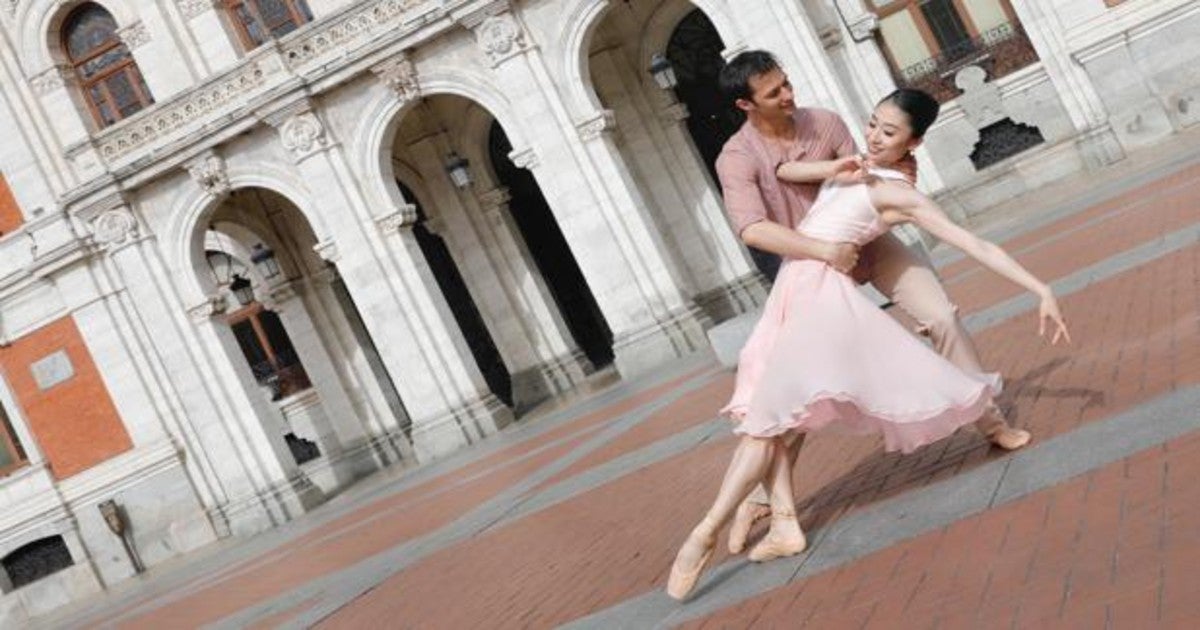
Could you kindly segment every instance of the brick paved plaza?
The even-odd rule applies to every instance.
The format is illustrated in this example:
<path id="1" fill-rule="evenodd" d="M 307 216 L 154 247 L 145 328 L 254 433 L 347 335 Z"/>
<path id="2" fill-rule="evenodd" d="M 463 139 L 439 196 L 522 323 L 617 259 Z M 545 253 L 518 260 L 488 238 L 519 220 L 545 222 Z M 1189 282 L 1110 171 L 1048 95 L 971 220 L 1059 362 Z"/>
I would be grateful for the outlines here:
<path id="1" fill-rule="evenodd" d="M 712 567 L 686 605 L 661 593 L 674 552 L 715 493 L 735 440 L 715 412 L 731 393 L 733 374 L 702 356 L 648 378 L 622 382 L 599 374 L 591 392 L 538 411 L 489 441 L 427 467 L 383 473 L 295 521 L 250 540 L 225 541 L 42 621 L 48 627 L 190 627 L 457 628 L 576 627 L 1053 628 L 1200 628 L 1200 231 L 1200 155 L 1186 156 L 1121 177 L 1123 165 L 1042 198 L 1049 210 L 986 232 L 1059 290 L 1076 343 L 1052 348 L 1035 337 L 1034 304 L 1007 283 L 948 252 L 936 251 L 945 281 L 976 337 L 987 365 L 1007 377 L 1003 406 L 1015 423 L 1034 432 L 1035 445 L 1015 454 L 999 454 L 968 430 L 907 457 L 883 454 L 876 440 L 818 434 L 805 448 L 797 471 L 798 507 L 812 546 L 801 556 L 759 565 L 726 554 L 723 539 Z"/>

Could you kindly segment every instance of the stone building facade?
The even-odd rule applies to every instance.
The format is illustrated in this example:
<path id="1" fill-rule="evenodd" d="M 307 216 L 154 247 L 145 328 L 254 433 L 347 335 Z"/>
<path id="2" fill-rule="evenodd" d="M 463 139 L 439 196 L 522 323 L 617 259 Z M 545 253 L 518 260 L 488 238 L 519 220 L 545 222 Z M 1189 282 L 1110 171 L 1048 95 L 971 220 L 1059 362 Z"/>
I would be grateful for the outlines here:
<path id="1" fill-rule="evenodd" d="M 898 67 L 880 17 L 896 0 L 99 0 L 7 0 L 0 9 L 0 458 L 0 622 L 17 622 L 120 582 L 139 571 L 227 536 L 252 533 L 285 522 L 381 466 L 428 461 L 486 437 L 538 402 L 570 390 L 599 369 L 628 378 L 707 347 L 705 328 L 760 305 L 768 286 L 725 221 L 710 162 L 736 121 L 716 100 L 710 82 L 723 57 L 751 47 L 774 50 L 792 75 L 800 101 L 836 110 L 857 128 L 876 99 L 901 82 L 941 81 L 946 108 L 920 156 L 923 184 L 960 217 L 1069 173 L 1108 164 L 1195 123 L 1200 115 L 1200 3 L 1181 0 L 1006 0 L 1007 36 L 976 34 L 969 56 L 941 55 L 921 74 Z M 674 68 L 674 86 L 664 90 L 648 69 L 660 53 Z M 1024 57 L 998 72 L 1016 40 Z M 967 13 L 983 1 L 953 1 Z"/>

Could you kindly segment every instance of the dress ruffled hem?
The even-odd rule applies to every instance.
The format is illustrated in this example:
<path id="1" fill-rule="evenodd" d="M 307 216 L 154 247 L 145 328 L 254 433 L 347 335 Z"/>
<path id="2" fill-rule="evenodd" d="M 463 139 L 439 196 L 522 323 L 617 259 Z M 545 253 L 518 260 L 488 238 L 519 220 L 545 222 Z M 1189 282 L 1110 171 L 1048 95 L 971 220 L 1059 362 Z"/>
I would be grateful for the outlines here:
<path id="1" fill-rule="evenodd" d="M 826 429 L 839 430 L 857 434 L 882 434 L 886 451 L 900 451 L 907 454 L 922 446 L 938 441 L 954 433 L 958 428 L 974 422 L 982 416 L 1000 390 L 999 376 L 989 375 L 993 382 L 981 385 L 974 395 L 963 402 L 950 405 L 940 409 L 911 412 L 885 412 L 867 409 L 851 394 L 832 392 L 819 392 L 785 418 L 773 422 L 748 424 L 766 424 L 766 426 L 748 428 L 746 417 L 749 413 L 749 406 L 744 404 L 727 406 L 721 410 L 721 414 L 738 422 L 733 431 L 738 434 L 764 438 L 776 437 L 792 430 L 806 432 Z"/>

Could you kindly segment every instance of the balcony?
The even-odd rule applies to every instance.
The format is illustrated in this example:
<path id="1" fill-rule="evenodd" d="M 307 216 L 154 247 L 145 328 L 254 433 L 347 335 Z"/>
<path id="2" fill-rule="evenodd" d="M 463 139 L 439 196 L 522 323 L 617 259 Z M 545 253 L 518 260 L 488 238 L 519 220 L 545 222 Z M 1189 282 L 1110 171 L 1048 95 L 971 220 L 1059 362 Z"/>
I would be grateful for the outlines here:
<path id="1" fill-rule="evenodd" d="M 282 89 L 302 83 L 313 84 L 339 71 L 353 70 L 356 62 L 373 51 L 399 39 L 413 36 L 452 8 L 465 2 L 434 2 L 430 0 L 359 0 L 335 14 L 313 22 L 248 54 L 239 64 L 172 98 L 155 104 L 113 125 L 95 133 L 85 142 L 67 149 L 67 157 L 75 161 L 88 149 L 94 150 L 102 165 L 109 170 L 148 163 L 198 134 L 211 138 L 217 137 L 216 130 L 235 127 L 237 121 L 254 117 L 254 111 L 265 106 L 277 97 Z M 437 23 L 437 28 L 451 28 L 453 23 Z"/>
<path id="2" fill-rule="evenodd" d="M 969 65 L 978 65 L 986 71 L 989 81 L 993 81 L 1038 61 L 1037 53 L 1020 24 L 1005 23 L 984 32 L 980 36 L 942 50 L 938 55 L 901 69 L 897 78 L 898 87 L 921 89 L 933 95 L 941 103 L 956 99 L 962 92 L 954 84 L 955 73 Z"/>

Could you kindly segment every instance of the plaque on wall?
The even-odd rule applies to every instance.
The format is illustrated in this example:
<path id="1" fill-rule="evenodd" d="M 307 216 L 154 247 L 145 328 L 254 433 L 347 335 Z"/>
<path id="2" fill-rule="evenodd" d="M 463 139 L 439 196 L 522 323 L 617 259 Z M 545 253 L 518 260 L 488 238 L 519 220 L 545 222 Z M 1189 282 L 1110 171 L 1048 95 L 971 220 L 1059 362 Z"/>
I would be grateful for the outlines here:
<path id="1" fill-rule="evenodd" d="M 31 371 L 39 389 L 44 391 L 71 378 L 74 374 L 73 368 L 66 350 L 60 350 L 31 364 Z"/>

